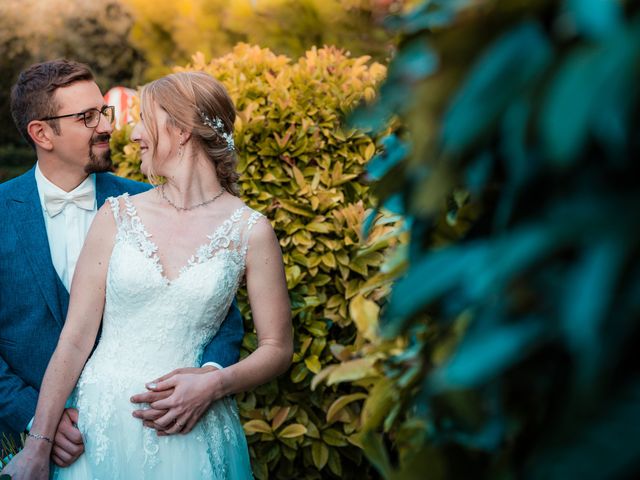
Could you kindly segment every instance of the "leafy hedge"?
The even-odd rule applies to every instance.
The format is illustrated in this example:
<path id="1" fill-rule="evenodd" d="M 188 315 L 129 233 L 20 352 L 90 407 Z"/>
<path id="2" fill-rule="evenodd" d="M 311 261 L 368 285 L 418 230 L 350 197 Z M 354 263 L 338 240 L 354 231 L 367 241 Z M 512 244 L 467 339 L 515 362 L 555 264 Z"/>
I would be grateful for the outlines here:
<path id="1" fill-rule="evenodd" d="M 414 11 L 391 21 L 405 36 L 375 103 L 355 113 L 356 125 L 384 126 L 390 114 L 400 115 L 406 129 L 401 136 L 386 138 L 387 154 L 369 163 L 384 175 L 376 188 L 380 200 L 407 215 L 411 234 L 406 256 L 407 272 L 395 283 L 380 320 L 383 335 L 353 353 L 365 359 L 380 358 L 376 366 L 379 376 L 362 409 L 366 421 L 361 438 L 367 455 L 385 478 L 485 478 L 566 479 L 637 478 L 640 471 L 640 447 L 638 443 L 640 372 L 637 351 L 640 334 L 640 191 L 638 187 L 640 148 L 640 6 L 638 2 L 609 0 L 494 0 L 468 1 L 424 0 Z M 398 354 L 387 353 L 398 338 L 407 346 Z"/>
<path id="2" fill-rule="evenodd" d="M 282 247 L 294 318 L 295 352 L 291 370 L 279 379 L 238 397 L 241 414 L 249 441 L 256 478 L 368 478 L 370 469 L 354 436 L 360 425 L 360 407 L 356 402 L 367 393 L 359 386 L 323 385 L 311 390 L 312 377 L 358 339 L 354 321 L 362 323 L 370 317 L 370 307 L 361 292 L 375 292 L 388 276 L 380 271 L 384 251 L 398 241 L 386 235 L 393 230 L 393 219 L 379 219 L 373 226 L 371 239 L 363 247 L 362 222 L 373 201 L 363 170 L 376 151 L 375 139 L 360 130 L 342 127 L 344 118 L 362 99 L 373 100 L 377 86 L 385 74 L 385 68 L 365 57 L 353 58 L 334 48 L 312 49 L 297 61 L 241 43 L 230 54 L 207 63 L 199 54 L 183 69 L 208 71 L 225 84 L 239 112 L 236 128 L 242 198 L 253 208 L 263 212 L 272 222 Z M 112 145 L 118 175 L 141 179 L 137 146 L 128 142 L 129 126 L 114 135 Z M 238 295 L 248 331 L 253 332 L 244 290 Z M 243 356 L 257 347 L 256 333 L 248 333 L 243 341 Z M 335 381 L 351 378 L 348 369 Z"/>

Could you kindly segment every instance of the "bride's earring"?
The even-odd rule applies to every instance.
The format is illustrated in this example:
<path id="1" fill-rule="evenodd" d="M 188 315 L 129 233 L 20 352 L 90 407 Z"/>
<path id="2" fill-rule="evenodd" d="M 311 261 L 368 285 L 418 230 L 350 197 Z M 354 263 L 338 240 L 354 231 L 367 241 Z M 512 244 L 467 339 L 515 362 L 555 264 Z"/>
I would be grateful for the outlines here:
<path id="1" fill-rule="evenodd" d="M 184 153 L 184 145 L 181 141 L 179 144 L 178 153 L 179 162 L 180 161 L 182 161 Z"/>

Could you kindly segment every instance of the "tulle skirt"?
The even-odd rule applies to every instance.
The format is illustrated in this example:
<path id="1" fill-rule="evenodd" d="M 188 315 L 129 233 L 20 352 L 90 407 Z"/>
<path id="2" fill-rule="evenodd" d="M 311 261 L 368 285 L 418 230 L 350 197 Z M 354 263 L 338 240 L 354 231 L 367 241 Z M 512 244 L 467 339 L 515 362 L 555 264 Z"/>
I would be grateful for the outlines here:
<path id="1" fill-rule="evenodd" d="M 119 395 L 115 399 L 104 385 L 96 383 L 82 386 L 81 394 L 74 392 L 74 401 L 79 411 L 78 427 L 83 435 L 86 450 L 75 463 L 66 468 L 53 467 L 53 480 L 169 480 L 236 479 L 241 480 L 253 478 L 250 465 L 247 443 L 238 415 L 235 400 L 228 398 L 221 399 L 212 405 L 207 413 L 189 433 L 158 437 L 155 430 L 144 427 L 141 420 L 133 417 L 131 412 L 139 407 L 129 402 L 129 398 L 140 389 L 132 386 L 123 396 L 122 384 L 118 386 Z"/>

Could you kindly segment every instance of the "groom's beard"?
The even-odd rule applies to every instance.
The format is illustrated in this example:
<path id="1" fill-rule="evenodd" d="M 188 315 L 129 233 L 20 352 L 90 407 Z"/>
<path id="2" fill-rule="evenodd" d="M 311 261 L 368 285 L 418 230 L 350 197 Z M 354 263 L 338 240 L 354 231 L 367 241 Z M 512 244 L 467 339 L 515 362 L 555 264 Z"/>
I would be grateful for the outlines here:
<path id="1" fill-rule="evenodd" d="M 111 158 L 111 152 L 109 148 L 99 153 L 95 153 L 92 146 L 97 143 L 109 142 L 110 138 L 110 134 L 101 134 L 92 138 L 89 147 L 89 162 L 85 167 L 86 174 L 109 172 L 113 171 L 113 166 Z"/>

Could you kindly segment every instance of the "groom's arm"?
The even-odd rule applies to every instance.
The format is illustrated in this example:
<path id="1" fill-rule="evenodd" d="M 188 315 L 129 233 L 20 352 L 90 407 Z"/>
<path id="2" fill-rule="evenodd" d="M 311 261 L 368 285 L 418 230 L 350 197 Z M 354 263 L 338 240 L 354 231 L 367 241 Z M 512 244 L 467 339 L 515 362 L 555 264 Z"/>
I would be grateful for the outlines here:
<path id="1" fill-rule="evenodd" d="M 36 408 L 38 396 L 38 390 L 24 383 L 21 378 L 14 374 L 4 359 L 0 355 L 0 417 L 3 425 L 7 426 L 14 432 L 19 433 L 29 429 L 33 420 Z M 84 451 L 81 434 L 73 424 L 77 422 L 77 411 L 67 409 L 60 422 L 54 440 L 54 446 L 52 450 L 52 458 L 58 466 L 66 467 L 73 463 Z"/>
<path id="2" fill-rule="evenodd" d="M 34 388 L 28 385 L 19 377 L 14 373 L 4 359 L 0 355 L 0 418 L 2 418 L 2 423 L 18 433 L 24 431 L 35 413 L 38 395 L 38 391 Z"/>
<path id="3" fill-rule="evenodd" d="M 222 323 L 218 331 L 211 341 L 205 348 L 202 358 L 202 364 L 214 363 L 222 367 L 227 367 L 238 362 L 241 344 L 244 334 L 244 329 L 241 315 L 234 298 L 234 300 L 225 319 Z"/>

